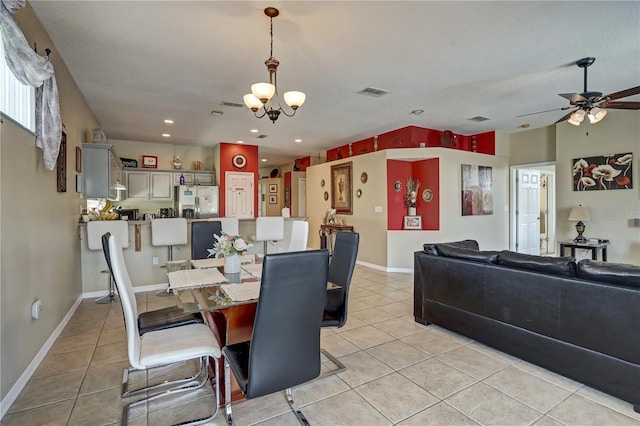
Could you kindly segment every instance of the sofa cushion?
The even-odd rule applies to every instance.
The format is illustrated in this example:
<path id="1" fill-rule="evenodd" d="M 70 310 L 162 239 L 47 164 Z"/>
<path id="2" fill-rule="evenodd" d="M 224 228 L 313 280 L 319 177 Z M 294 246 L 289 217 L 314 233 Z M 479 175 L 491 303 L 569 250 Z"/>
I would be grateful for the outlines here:
<path id="1" fill-rule="evenodd" d="M 574 257 L 549 257 L 524 254 L 505 250 L 498 253 L 498 264 L 504 266 L 533 271 L 547 274 L 567 276 L 572 277 L 576 277 L 576 265 Z"/>
<path id="2" fill-rule="evenodd" d="M 589 259 L 584 259 L 577 263 L 577 276 L 580 278 L 595 281 L 603 282 L 640 288 L 640 266 L 625 264 L 596 261 Z"/>
<path id="3" fill-rule="evenodd" d="M 438 245 L 442 244 L 446 244 L 458 247 L 479 250 L 479 246 L 476 240 L 467 239 L 462 241 L 443 243 L 425 243 L 423 246 L 425 253 L 435 255 L 439 255 L 437 248 Z"/>
<path id="4" fill-rule="evenodd" d="M 494 251 L 481 251 L 450 244 L 437 244 L 437 250 L 441 256 L 456 258 L 473 261 L 493 264 L 497 263 L 498 252 Z"/>

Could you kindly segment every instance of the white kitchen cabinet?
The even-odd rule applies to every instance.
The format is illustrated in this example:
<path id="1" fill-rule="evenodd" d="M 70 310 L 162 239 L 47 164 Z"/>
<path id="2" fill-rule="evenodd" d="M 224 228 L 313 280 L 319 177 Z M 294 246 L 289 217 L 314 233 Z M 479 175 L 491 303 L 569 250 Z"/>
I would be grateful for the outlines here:
<path id="1" fill-rule="evenodd" d="M 173 175 L 173 185 L 175 186 L 180 185 L 180 177 L 184 175 L 184 181 L 185 179 L 184 185 L 193 185 L 194 183 L 194 173 L 188 172 L 174 172 Z"/>
<path id="2" fill-rule="evenodd" d="M 137 170 L 135 171 L 127 171 L 127 200 L 148 201 L 173 201 L 173 177 L 171 172 L 150 172 Z"/>
<path id="3" fill-rule="evenodd" d="M 118 198 L 117 184 L 122 182 L 122 166 L 119 158 L 110 144 L 86 143 L 82 145 L 83 169 L 82 177 L 83 183 L 83 198 L 106 198 L 114 200 Z"/>
<path id="4" fill-rule="evenodd" d="M 213 173 L 195 173 L 195 185 L 215 185 L 215 174 Z"/>

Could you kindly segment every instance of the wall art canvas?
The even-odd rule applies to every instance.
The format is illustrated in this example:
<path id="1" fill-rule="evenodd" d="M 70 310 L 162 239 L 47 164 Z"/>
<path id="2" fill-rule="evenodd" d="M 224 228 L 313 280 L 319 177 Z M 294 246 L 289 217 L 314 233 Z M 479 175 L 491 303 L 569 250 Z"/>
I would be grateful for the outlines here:
<path id="1" fill-rule="evenodd" d="M 613 154 L 590 157 L 585 157 L 574 159 L 572 163 L 573 183 L 573 191 L 579 191 L 606 190 L 623 189 L 632 189 L 632 162 L 633 158 L 632 153 L 623 153 L 621 154 Z"/>
<path id="2" fill-rule="evenodd" d="M 475 215 L 488 215 L 493 214 L 492 170 L 493 167 L 461 164 L 462 178 L 462 216 Z"/>

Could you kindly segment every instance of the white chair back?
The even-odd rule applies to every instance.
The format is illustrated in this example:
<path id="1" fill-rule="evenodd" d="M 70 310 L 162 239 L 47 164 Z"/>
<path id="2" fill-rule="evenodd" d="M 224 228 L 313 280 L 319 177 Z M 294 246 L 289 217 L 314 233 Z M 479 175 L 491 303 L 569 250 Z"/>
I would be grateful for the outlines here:
<path id="1" fill-rule="evenodd" d="M 279 241 L 284 239 L 284 218 L 281 216 L 265 216 L 256 218 L 256 241 Z"/>
<path id="2" fill-rule="evenodd" d="M 141 347 L 141 339 L 139 334 L 137 318 L 138 318 L 136 299 L 124 259 L 122 248 L 115 236 L 109 237 L 109 251 L 114 278 L 119 294 L 125 319 L 128 349 L 128 356 L 131 366 L 137 369 L 145 369 L 146 367 L 140 363 L 139 359 Z"/>
<path id="3" fill-rule="evenodd" d="M 288 252 L 300 251 L 304 251 L 307 249 L 309 222 L 300 220 L 294 220 L 291 225 L 291 234 L 289 243 Z"/>
<path id="4" fill-rule="evenodd" d="M 185 218 L 163 218 L 159 219 L 155 219 L 151 220 L 152 246 L 163 246 L 184 245 L 188 244 L 187 221 Z"/>
<path id="5" fill-rule="evenodd" d="M 222 232 L 228 235 L 239 235 L 239 222 L 238 218 L 232 217 L 225 217 L 221 218 L 216 218 L 211 220 L 216 220 L 221 222 L 222 228 Z"/>
<path id="6" fill-rule="evenodd" d="M 102 250 L 102 235 L 108 232 L 112 235 L 116 237 L 122 248 L 126 248 L 129 247 L 128 229 L 128 225 L 127 221 L 119 220 L 105 220 L 103 221 L 92 221 L 87 223 L 87 241 L 89 250 Z"/>

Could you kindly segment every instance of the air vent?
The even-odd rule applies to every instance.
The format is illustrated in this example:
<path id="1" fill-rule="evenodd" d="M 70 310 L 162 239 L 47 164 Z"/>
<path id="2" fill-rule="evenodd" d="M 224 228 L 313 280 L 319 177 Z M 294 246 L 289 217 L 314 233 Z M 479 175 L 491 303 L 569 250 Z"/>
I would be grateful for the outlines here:
<path id="1" fill-rule="evenodd" d="M 468 120 L 476 122 L 482 122 L 490 120 L 491 119 L 484 117 L 480 116 L 476 116 L 474 117 L 468 119 Z"/>
<path id="2" fill-rule="evenodd" d="M 255 138 L 262 139 L 267 138 L 267 135 L 266 134 L 262 134 L 260 135 L 259 135 Z"/>
<path id="3" fill-rule="evenodd" d="M 388 92 L 384 90 L 371 87 L 367 87 L 359 92 L 356 92 L 359 94 L 376 97 L 380 97 L 388 93 Z"/>
<path id="4" fill-rule="evenodd" d="M 238 108 L 242 108 L 244 105 L 240 103 L 231 102 L 227 101 L 223 101 L 221 105 L 225 106 Z"/>

